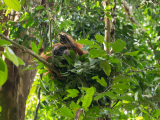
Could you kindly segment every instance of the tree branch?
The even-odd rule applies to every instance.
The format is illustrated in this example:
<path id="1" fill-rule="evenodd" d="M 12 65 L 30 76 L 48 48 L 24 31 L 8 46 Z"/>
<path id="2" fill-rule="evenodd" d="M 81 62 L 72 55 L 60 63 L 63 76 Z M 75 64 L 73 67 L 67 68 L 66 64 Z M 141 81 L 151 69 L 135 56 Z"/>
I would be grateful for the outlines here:
<path id="1" fill-rule="evenodd" d="M 57 69 L 49 63 L 42 58 L 37 55 L 29 49 L 21 45 L 20 45 L 17 43 L 13 41 L 4 35 L 0 33 L 0 37 L 7 41 L 11 42 L 13 46 L 14 46 L 24 51 L 32 56 L 42 63 L 48 68 L 52 71 L 56 73 L 57 74 L 57 78 L 61 80 L 65 80 L 64 77 L 62 77 Z"/>

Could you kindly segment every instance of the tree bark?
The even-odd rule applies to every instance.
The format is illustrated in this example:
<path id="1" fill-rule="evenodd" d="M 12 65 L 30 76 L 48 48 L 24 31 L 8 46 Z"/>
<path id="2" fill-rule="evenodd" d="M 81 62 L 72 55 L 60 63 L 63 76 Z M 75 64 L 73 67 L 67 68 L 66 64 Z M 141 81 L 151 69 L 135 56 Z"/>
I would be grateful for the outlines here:
<path id="1" fill-rule="evenodd" d="M 13 50 L 18 57 L 19 57 L 24 61 L 25 65 L 26 66 L 19 65 L 21 66 L 17 67 L 10 61 L 6 59 L 5 61 L 7 65 L 8 71 L 8 78 L 6 82 L 2 87 L 0 90 L 0 105 L 2 108 L 1 117 L 0 115 L 0 120 L 24 120 L 25 116 L 25 109 L 27 97 L 29 93 L 31 86 L 37 70 L 30 70 L 22 71 L 25 67 L 34 63 L 31 63 L 28 61 L 34 58 L 28 54 L 24 54 L 19 50 L 17 48 L 13 48 Z"/>

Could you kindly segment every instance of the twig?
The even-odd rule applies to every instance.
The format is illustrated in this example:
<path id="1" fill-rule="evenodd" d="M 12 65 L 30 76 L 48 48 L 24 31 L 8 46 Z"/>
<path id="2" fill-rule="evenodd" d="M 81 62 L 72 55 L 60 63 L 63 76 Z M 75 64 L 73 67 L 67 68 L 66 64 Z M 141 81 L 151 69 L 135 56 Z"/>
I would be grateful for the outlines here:
<path id="1" fill-rule="evenodd" d="M 156 67 L 149 67 L 139 70 L 135 70 L 137 71 L 133 70 L 126 72 L 128 73 L 123 74 L 123 75 L 134 72 L 139 72 L 147 70 L 153 68 L 158 68 Z"/>
<path id="2" fill-rule="evenodd" d="M 129 5 L 125 0 L 121 0 L 122 3 L 125 11 L 126 13 L 126 15 L 128 18 L 132 23 L 136 23 L 136 22 L 131 9 L 130 9 Z"/>
<path id="3" fill-rule="evenodd" d="M 38 100 L 35 112 L 34 120 L 37 120 L 38 112 L 38 111 L 40 104 L 40 93 L 41 87 L 39 87 L 37 92 L 37 96 Z"/>

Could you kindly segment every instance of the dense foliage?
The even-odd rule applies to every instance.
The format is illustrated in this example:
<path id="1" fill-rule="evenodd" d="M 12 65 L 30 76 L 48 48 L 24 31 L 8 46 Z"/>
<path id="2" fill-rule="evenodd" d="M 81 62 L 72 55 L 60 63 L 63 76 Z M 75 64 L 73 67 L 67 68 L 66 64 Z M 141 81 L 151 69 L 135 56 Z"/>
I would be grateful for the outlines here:
<path id="1" fill-rule="evenodd" d="M 54 4 L 54 11 L 41 5 L 28 12 L 22 11 L 22 16 L 16 25 L 15 22 L 8 22 L 5 27 L 10 29 L 10 33 L 9 38 L 17 41 L 17 43 L 27 47 L 30 45 L 33 51 L 38 54 L 40 48 L 43 40 L 46 50 L 45 48 L 46 53 L 51 50 L 48 43 L 51 35 L 53 39 L 53 43 L 58 42 L 57 35 L 60 30 L 69 34 L 79 43 L 84 44 L 83 50 L 88 51 L 88 53 L 81 56 L 76 55 L 72 50 L 71 53 L 71 58 L 67 56 L 54 57 L 55 65 L 67 79 L 65 82 L 57 79 L 53 79 L 54 73 L 41 76 L 46 71 L 43 64 L 37 61 L 38 74 L 34 82 L 27 100 L 26 113 L 26 119 L 33 119 L 38 99 L 36 97 L 39 86 L 41 87 L 41 92 L 40 107 L 38 111 L 38 119 L 61 119 L 73 119 L 77 110 L 83 108 L 82 112 L 79 119 L 92 120 L 96 119 L 99 117 L 103 118 L 107 116 L 111 117 L 113 119 L 133 119 L 131 118 L 150 120 L 155 119 L 159 119 L 160 113 L 160 89 L 159 85 L 160 81 L 160 53 L 159 48 L 160 30 L 159 21 L 160 5 L 157 0 L 149 1 L 140 1 L 126 0 L 127 2 L 132 8 L 133 15 L 128 17 L 134 17 L 136 22 L 132 22 L 126 17 L 126 13 L 120 0 L 117 0 L 115 17 L 116 21 L 115 30 L 115 42 L 109 44 L 110 48 L 112 48 L 112 53 L 108 54 L 103 50 L 104 34 L 104 22 L 103 20 L 105 15 L 111 19 L 112 9 L 115 4 L 112 0 L 105 10 L 101 4 L 101 1 L 92 0 L 86 0 L 82 1 L 78 0 L 57 0 Z M 0 59 L 0 64 L 5 65 L 0 70 L 5 72 L 6 64 Z M 52 36 L 49 31 L 51 26 L 52 30 Z M 28 8 L 32 6 L 27 2 Z M 33 69 L 30 65 L 27 69 Z M 8 49 L 7 56 L 10 56 Z M 103 12 L 107 10 L 107 14 Z M 20 36 L 25 33 L 23 37 Z M 48 1 L 51 3 L 54 1 Z M 32 28 L 32 31 L 28 30 Z M 31 33 L 34 36 L 30 36 Z"/>

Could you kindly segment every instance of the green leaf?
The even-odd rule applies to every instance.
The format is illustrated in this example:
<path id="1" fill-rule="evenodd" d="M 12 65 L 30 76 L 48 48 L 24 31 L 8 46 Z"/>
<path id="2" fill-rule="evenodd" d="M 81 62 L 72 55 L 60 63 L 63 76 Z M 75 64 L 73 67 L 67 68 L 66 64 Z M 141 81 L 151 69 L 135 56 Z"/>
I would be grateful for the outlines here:
<path id="1" fill-rule="evenodd" d="M 94 96 L 94 100 L 98 100 L 103 97 L 107 96 L 111 98 L 112 99 L 116 99 L 117 95 L 112 92 L 114 91 L 109 91 L 99 94 L 95 97 Z"/>
<path id="2" fill-rule="evenodd" d="M 99 106 L 94 106 L 90 108 L 88 112 L 87 110 L 84 120 L 96 120 L 96 118 L 100 117 L 98 116 L 100 112 L 100 110 Z M 88 118 L 90 119 L 87 119 Z"/>
<path id="3" fill-rule="evenodd" d="M 6 82 L 5 75 L 5 73 L 1 71 L 0 72 L 0 87 Z"/>
<path id="4" fill-rule="evenodd" d="M 2 111 L 2 107 L 0 105 L 0 113 Z"/>
<path id="5" fill-rule="evenodd" d="M 75 60 L 76 59 L 76 55 L 74 51 L 72 50 L 70 50 L 70 54 L 72 59 Z"/>
<path id="6" fill-rule="evenodd" d="M 11 43 L 8 41 L 1 39 L 0 40 L 0 46 L 10 45 Z"/>
<path id="7" fill-rule="evenodd" d="M 79 92 L 77 89 L 70 89 L 66 91 L 70 94 L 68 94 L 66 95 L 68 96 L 63 99 L 65 100 L 70 97 L 73 97 L 71 98 L 76 97 L 77 97 Z"/>
<path id="8" fill-rule="evenodd" d="M 59 109 L 54 112 L 58 112 L 56 113 L 58 114 L 65 117 L 70 118 L 74 118 L 74 113 L 73 115 L 72 111 L 68 108 L 63 107 Z"/>
<path id="9" fill-rule="evenodd" d="M 105 9 L 108 10 L 112 9 L 114 6 L 115 5 L 107 5 Z"/>
<path id="10" fill-rule="evenodd" d="M 135 104 L 129 103 L 125 104 L 127 103 L 123 104 L 120 104 L 124 106 L 122 107 L 125 108 L 125 109 L 130 111 L 137 107 L 139 107 Z"/>
<path id="11" fill-rule="evenodd" d="M 13 62 L 18 68 L 19 64 L 19 61 L 18 61 L 17 57 L 12 50 L 13 49 L 8 48 L 10 47 L 5 47 L 6 52 L 7 56 L 7 58 Z"/>
<path id="12" fill-rule="evenodd" d="M 94 100 L 98 100 L 106 95 L 106 93 L 101 93 L 103 94 L 98 94 L 95 98 L 94 96 Z"/>
<path id="13" fill-rule="evenodd" d="M 37 5 L 36 10 L 39 10 L 44 9 L 44 6 L 38 6 Z"/>
<path id="14" fill-rule="evenodd" d="M 100 60 L 100 66 L 106 74 L 108 76 L 110 76 L 111 71 L 111 67 L 109 63 L 106 61 L 102 60 L 101 62 Z"/>
<path id="15" fill-rule="evenodd" d="M 123 55 L 125 55 L 136 56 L 139 52 L 140 51 L 135 51 L 133 52 L 128 52 Z"/>
<path id="16" fill-rule="evenodd" d="M 32 51 L 34 51 L 37 55 L 38 53 L 38 49 L 36 44 L 34 43 L 36 42 L 32 42 L 31 45 Z"/>
<path id="17" fill-rule="evenodd" d="M 116 63 L 117 64 L 121 62 L 120 60 L 113 58 L 115 59 L 111 59 L 110 62 L 111 63 Z"/>
<path id="18" fill-rule="evenodd" d="M 131 102 L 135 100 L 130 96 L 126 95 L 122 96 L 118 96 L 115 98 L 122 100 L 130 101 Z"/>
<path id="19" fill-rule="evenodd" d="M 120 83 L 124 82 L 122 83 L 128 83 L 129 82 L 134 84 L 139 85 L 138 81 L 137 80 L 130 77 L 119 75 L 114 78 L 113 79 L 113 83 L 117 83 L 122 82 Z"/>
<path id="20" fill-rule="evenodd" d="M 19 20 L 20 21 L 24 21 L 30 18 L 30 16 L 26 11 L 21 17 Z"/>
<path id="21" fill-rule="evenodd" d="M 17 56 L 16 56 L 20 65 L 24 65 L 26 64 L 22 61 L 24 60 L 22 60 Z"/>
<path id="22" fill-rule="evenodd" d="M 4 0 L 5 4 L 12 9 L 16 11 L 20 11 L 21 10 L 21 6 L 18 0 Z"/>
<path id="23" fill-rule="evenodd" d="M 84 98 L 82 102 L 82 105 L 85 111 L 87 108 L 88 107 L 89 107 L 92 101 L 92 98 L 94 94 L 94 88 L 92 86 L 90 89 L 89 87 L 86 91 L 86 96 L 85 94 Z"/>
<path id="24" fill-rule="evenodd" d="M 153 113 L 153 117 L 157 117 L 160 116 L 160 109 L 155 109 Z"/>
<path id="25" fill-rule="evenodd" d="M 112 87 L 110 88 L 115 89 L 113 88 L 120 89 L 129 89 L 134 88 L 134 86 L 130 86 L 123 83 L 119 83 L 119 84 L 112 85 Z"/>
<path id="26" fill-rule="evenodd" d="M 98 83 L 99 82 L 102 86 L 106 87 L 107 85 L 107 84 L 104 78 L 102 76 L 100 80 L 98 76 L 94 76 L 93 78 L 92 76 L 92 79 L 96 79 Z"/>
<path id="27" fill-rule="evenodd" d="M 8 75 L 8 71 L 6 63 L 2 60 L 1 56 L 0 59 L 0 86 L 1 86 L 6 82 Z"/>
<path id="28" fill-rule="evenodd" d="M 89 48 L 90 49 L 94 48 L 99 49 L 100 49 L 102 48 L 98 45 L 90 45 Z"/>
<path id="29" fill-rule="evenodd" d="M 119 39 L 117 40 L 113 43 L 112 42 L 112 47 L 114 52 L 119 52 L 123 49 L 124 49 L 125 46 L 126 48 L 126 42 L 123 41 Z"/>
<path id="30" fill-rule="evenodd" d="M 101 35 L 96 35 L 95 37 L 97 41 L 98 42 L 102 44 L 104 41 L 104 37 Z"/>
<path id="31" fill-rule="evenodd" d="M 43 39 L 42 41 L 41 39 L 38 45 L 38 49 L 40 49 L 43 43 Z"/>
<path id="32" fill-rule="evenodd" d="M 77 110 L 81 108 L 79 104 L 78 104 L 73 101 L 72 101 L 70 105 L 70 110 L 71 108 L 74 113 L 75 114 Z"/>
<path id="33" fill-rule="evenodd" d="M 106 56 L 106 51 L 102 50 L 92 49 L 89 51 L 89 57 L 91 58 L 102 57 Z"/>
<path id="34" fill-rule="evenodd" d="M 29 70 L 34 70 L 35 68 L 31 66 L 33 65 L 28 65 L 27 67 L 22 70 L 22 71 Z"/>
<path id="35" fill-rule="evenodd" d="M 86 45 L 92 45 L 96 42 L 85 39 L 83 39 L 77 42 L 78 43 Z"/>

